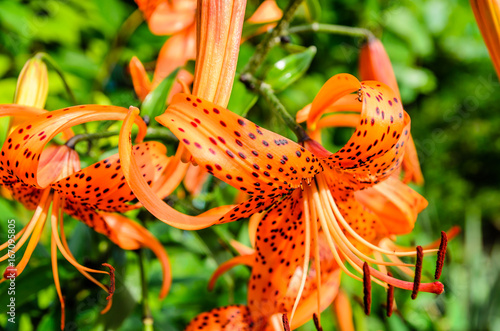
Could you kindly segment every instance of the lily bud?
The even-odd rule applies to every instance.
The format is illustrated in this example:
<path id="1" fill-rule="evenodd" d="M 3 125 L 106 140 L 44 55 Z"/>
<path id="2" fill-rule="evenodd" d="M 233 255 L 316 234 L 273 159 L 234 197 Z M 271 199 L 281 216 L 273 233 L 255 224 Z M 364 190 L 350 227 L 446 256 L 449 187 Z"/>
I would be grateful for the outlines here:
<path id="1" fill-rule="evenodd" d="M 379 81 L 387 85 L 400 97 L 400 94 L 396 78 L 388 55 L 382 43 L 379 39 L 372 37 L 368 41 L 361 49 L 359 63 L 360 80 L 374 80 Z"/>
<path id="2" fill-rule="evenodd" d="M 198 0 L 197 25 L 197 52 L 193 94 L 201 98 L 215 103 L 223 107 L 227 106 L 232 88 L 238 56 L 246 4 L 246 0 L 226 0 L 215 2 L 207 0 Z"/>
<path id="3" fill-rule="evenodd" d="M 491 58 L 496 70 L 498 76 L 500 77 L 500 25 L 498 19 L 500 15 L 500 5 L 497 0 L 470 0 L 471 5 L 479 28 L 489 52 Z"/>
<path id="4" fill-rule="evenodd" d="M 33 58 L 27 61 L 20 74 L 18 80 L 14 99 L 14 103 L 39 108 L 44 108 L 48 93 L 48 77 L 47 68 L 44 62 L 41 59 Z"/>

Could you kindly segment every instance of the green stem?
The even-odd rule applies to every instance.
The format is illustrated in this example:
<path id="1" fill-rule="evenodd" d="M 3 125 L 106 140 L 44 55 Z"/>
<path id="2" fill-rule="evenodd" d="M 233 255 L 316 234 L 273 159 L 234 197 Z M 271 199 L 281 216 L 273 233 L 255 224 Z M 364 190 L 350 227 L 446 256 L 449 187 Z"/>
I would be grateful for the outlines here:
<path id="1" fill-rule="evenodd" d="M 138 254 L 139 258 L 140 276 L 141 280 L 142 298 L 142 313 L 143 331 L 153 331 L 153 319 L 149 305 L 148 296 L 148 287 L 146 274 L 145 267 L 144 263 L 145 263 L 144 249 L 139 249 Z"/>
<path id="2" fill-rule="evenodd" d="M 270 85 L 255 78 L 250 74 L 248 73 L 241 76 L 240 80 L 247 85 L 250 89 L 256 90 L 266 101 L 274 112 L 278 113 L 287 126 L 293 131 L 297 138 L 299 142 L 303 142 L 309 139 L 308 135 L 304 130 L 289 113 L 277 97 L 272 89 Z"/>
<path id="3" fill-rule="evenodd" d="M 40 52 L 35 55 L 35 57 L 42 60 L 54 70 L 58 75 L 63 83 L 64 87 L 70 98 L 73 105 L 77 105 L 78 103 L 75 96 L 66 80 L 63 72 L 59 66 L 56 62 L 51 56 L 46 53 L 42 52 Z"/>
<path id="4" fill-rule="evenodd" d="M 89 141 L 101 139 L 119 135 L 121 133 L 118 131 L 108 131 L 104 132 L 90 133 L 79 134 L 74 136 L 67 141 L 65 145 L 68 147 L 75 149 L 74 148 L 78 142 L 85 141 Z"/>
<path id="5" fill-rule="evenodd" d="M 366 29 L 337 25 L 318 23 L 311 23 L 313 24 L 301 25 L 292 27 L 287 30 L 289 34 L 297 33 L 310 32 L 319 32 L 357 37 L 368 39 L 374 38 L 372 32 Z"/>
<path id="6" fill-rule="evenodd" d="M 120 131 L 106 131 L 104 132 L 88 133 L 80 134 L 76 135 L 68 140 L 65 145 L 71 148 L 75 148 L 76 144 L 82 141 L 91 141 L 120 135 Z M 160 128 L 147 128 L 147 137 L 153 139 L 160 139 L 164 140 L 168 142 L 178 142 L 178 140 L 168 129 Z"/>
<path id="7" fill-rule="evenodd" d="M 120 58 L 122 51 L 123 47 L 133 33 L 140 25 L 144 21 L 143 16 L 141 11 L 138 9 L 133 12 L 130 15 L 124 22 L 119 29 L 113 41 L 109 51 L 103 62 L 103 64 L 95 78 L 94 85 L 95 89 L 98 85 L 102 88 L 102 87 L 112 71 L 114 67 Z"/>
<path id="8" fill-rule="evenodd" d="M 262 41 L 256 48 L 255 52 L 243 69 L 241 73 L 249 73 L 254 75 L 265 59 L 267 55 L 274 45 L 279 42 L 279 37 L 283 35 L 293 17 L 294 14 L 298 7 L 304 0 L 291 0 L 288 6 L 285 10 L 282 18 L 274 29 L 266 35 Z"/>

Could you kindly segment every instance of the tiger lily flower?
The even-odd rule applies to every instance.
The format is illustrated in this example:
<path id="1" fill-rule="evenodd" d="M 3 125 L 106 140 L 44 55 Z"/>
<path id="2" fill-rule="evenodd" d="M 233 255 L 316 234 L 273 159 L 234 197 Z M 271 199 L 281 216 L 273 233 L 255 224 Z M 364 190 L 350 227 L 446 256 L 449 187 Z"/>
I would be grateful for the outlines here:
<path id="1" fill-rule="evenodd" d="M 31 119 L 20 123 L 13 132 L 9 135 L 0 152 L 0 184 L 11 192 L 12 196 L 28 209 L 34 209 L 35 213 L 29 223 L 14 237 L 16 253 L 28 240 L 27 247 L 23 256 L 16 266 L 9 266 L 0 282 L 11 276 L 18 277 L 24 270 L 41 236 L 45 223 L 50 219 L 51 227 L 51 259 L 56 289 L 62 308 L 61 328 L 64 328 L 64 302 L 59 281 L 57 261 L 57 250 L 87 278 L 109 293 L 108 304 L 103 313 L 109 309 L 114 288 L 114 271 L 110 265 L 105 264 L 111 271 L 96 270 L 83 266 L 77 262 L 69 250 L 62 222 L 62 211 L 84 222 L 96 231 L 105 235 L 122 248 L 127 249 L 150 248 L 160 258 L 164 275 L 164 283 L 160 294 L 161 298 L 167 294 L 170 283 L 170 272 L 167 256 L 160 243 L 145 229 L 129 219 L 110 212 L 121 212 L 139 207 L 139 204 L 131 205 L 127 203 L 135 199 L 123 176 L 118 155 L 113 156 L 81 170 L 78 155 L 74 150 L 66 146 L 45 146 L 59 133 L 79 124 L 95 120 L 122 120 L 129 111 L 125 108 L 95 105 L 70 107 L 50 112 L 42 111 L 33 107 L 14 105 L 0 105 L 0 116 L 14 116 Z M 140 170 L 148 181 L 156 181 L 155 189 L 165 193 L 165 186 L 156 186 L 162 182 L 163 170 L 168 164 L 165 147 L 158 143 L 148 142 L 136 146 L 133 156 L 145 166 Z M 93 277 L 90 273 L 107 274 L 111 276 L 111 286 L 106 286 Z M 139 130 L 138 139 L 142 141 L 146 127 L 143 121 L 138 119 Z M 8 248 L 9 242 L 0 245 L 1 250 Z M 0 262 L 5 260 L 10 256 L 6 254 L 0 257 Z"/>
<path id="2" fill-rule="evenodd" d="M 276 26 L 278 21 L 282 18 L 283 13 L 281 9 L 277 5 L 275 0 L 264 0 L 259 6 L 252 15 L 246 22 L 251 25 L 261 25 L 256 30 L 245 36 L 242 40 L 242 42 L 260 34 L 264 33 L 268 31 Z"/>
<path id="3" fill-rule="evenodd" d="M 401 99 L 398 84 L 388 55 L 381 41 L 374 37 L 370 37 L 361 49 L 359 63 L 359 71 L 361 80 L 373 80 L 381 82 L 390 87 L 399 99 Z M 424 180 L 421 170 L 415 145 L 411 134 L 409 140 L 406 146 L 405 153 L 401 167 L 404 172 L 403 183 L 414 182 L 417 184 L 422 184 Z"/>
<path id="4" fill-rule="evenodd" d="M 137 112 L 130 112 L 122 128 L 120 140 L 120 155 L 127 180 L 137 197 L 150 212 L 164 222 L 183 229 L 196 229 L 249 217 L 254 214 L 268 209 L 260 225 L 272 228 L 269 235 L 260 235 L 258 227 L 256 247 L 258 254 L 249 285 L 263 296 L 259 303 L 266 302 L 270 307 L 278 305 L 278 297 L 286 295 L 288 284 L 299 266 L 303 271 L 298 292 L 290 314 L 292 321 L 306 282 L 311 252 L 315 261 L 320 261 L 317 244 L 320 231 L 324 233 L 329 247 L 340 269 L 349 276 L 361 281 L 361 277 L 350 271 L 344 264 L 350 264 L 358 274 L 368 275 L 370 279 L 384 287 L 392 286 L 412 291 L 414 296 L 420 291 L 441 294 L 444 286 L 439 282 L 421 283 L 418 271 L 413 283 L 394 278 L 368 265 L 408 268 L 415 265 L 405 263 L 384 261 L 384 257 L 417 256 L 416 270 L 421 269 L 423 254 L 437 251 L 419 248 L 419 252 L 380 247 L 377 243 L 391 233 L 377 215 L 366 208 L 355 198 L 355 192 L 371 187 L 389 178 L 400 165 L 409 136 L 410 118 L 404 111 L 400 101 L 386 85 L 376 82 L 360 82 L 349 74 L 340 74 L 331 78 L 320 91 L 312 104 L 310 118 L 319 118 L 326 106 L 344 98 L 357 98 L 362 106 L 358 124 L 352 137 L 340 151 L 333 153 L 327 151 L 318 143 L 308 139 L 303 146 L 259 126 L 215 104 L 193 95 L 177 94 L 164 114 L 156 118 L 160 123 L 170 129 L 191 153 L 194 162 L 219 179 L 247 193 L 251 198 L 225 213 L 194 216 L 184 215 L 159 200 L 138 173 L 139 168 L 136 162 L 129 157 L 131 146 L 129 131 Z M 280 257 L 279 263 L 267 263 L 275 257 L 274 251 Z M 370 258 L 371 251 L 381 254 L 379 258 Z M 271 293 L 267 292 L 269 283 L 275 291 Z"/>
<path id="5" fill-rule="evenodd" d="M 499 20 L 500 14 L 500 4 L 495 0 L 470 0 L 471 7 L 473 11 L 478 26 L 488 50 L 498 76 L 500 77 L 500 24 Z"/>

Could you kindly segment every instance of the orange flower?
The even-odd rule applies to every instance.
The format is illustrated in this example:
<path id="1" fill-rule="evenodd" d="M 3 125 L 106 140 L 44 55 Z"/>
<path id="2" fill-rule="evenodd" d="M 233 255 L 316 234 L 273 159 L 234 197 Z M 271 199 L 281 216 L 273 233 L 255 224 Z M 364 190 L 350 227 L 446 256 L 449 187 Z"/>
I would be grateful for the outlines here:
<path id="1" fill-rule="evenodd" d="M 421 283 L 418 271 L 414 282 L 399 280 L 368 266 L 364 267 L 366 262 L 382 267 L 390 265 L 405 269 L 414 265 L 398 262 L 386 262 L 383 257 L 415 256 L 418 252 L 385 248 L 378 243 L 392 233 L 393 229 L 387 229 L 383 221 L 356 199 L 355 192 L 371 187 L 389 178 L 399 168 L 409 136 L 410 120 L 402 108 L 400 101 L 388 87 L 378 82 L 360 82 L 350 74 L 340 74 L 331 78 L 320 91 L 311 106 L 309 121 L 315 122 L 327 107 L 339 100 L 355 99 L 361 106 L 359 121 L 353 136 L 341 150 L 331 154 L 318 143 L 311 140 L 305 142 L 305 148 L 279 135 L 264 129 L 224 108 L 195 96 L 177 94 L 165 113 L 156 120 L 171 129 L 191 154 L 194 162 L 218 178 L 249 194 L 251 198 L 226 213 L 195 216 L 184 215 L 162 202 L 146 184 L 138 172 L 138 164 L 129 157 L 131 148 L 129 138 L 131 123 L 138 113 L 130 112 L 123 126 L 120 141 L 120 154 L 126 178 L 137 197 L 151 213 L 164 222 L 183 229 L 194 229 L 241 219 L 270 208 L 260 226 L 273 227 L 272 235 L 260 237 L 258 228 L 256 248 L 259 253 L 254 272 L 261 276 L 251 279 L 249 286 L 256 286 L 256 293 L 264 293 L 270 284 L 275 291 L 262 296 L 273 307 L 279 302 L 276 298 L 284 296 L 289 285 L 286 280 L 292 278 L 298 267 L 308 270 L 311 254 L 315 261 L 319 261 L 317 244 L 320 230 L 324 233 L 329 247 L 339 267 L 349 276 L 361 281 L 359 276 L 350 271 L 344 264 L 350 264 L 356 272 L 366 275 L 369 271 L 372 280 L 385 287 L 393 286 L 413 291 L 414 295 L 419 291 L 441 294 L 444 286 L 439 282 Z M 295 302 L 290 314 L 292 321 L 306 283 L 308 272 L 303 272 Z M 274 248 L 282 252 L 280 263 L 267 263 L 276 257 L 272 253 Z M 419 250 L 416 266 L 418 270 L 424 254 L 437 250 Z M 372 251 L 381 256 L 373 258 L 368 256 Z"/>
<path id="2" fill-rule="evenodd" d="M 498 76 L 500 77 L 500 6 L 497 0 L 470 0 L 471 6 L 475 16 L 475 18 L 488 50 Z"/>
<path id="3" fill-rule="evenodd" d="M 79 264 L 72 255 L 66 242 L 62 219 L 62 210 L 82 221 L 98 232 L 108 236 L 111 240 L 124 249 L 137 249 L 141 247 L 149 247 L 157 255 L 162 264 L 164 275 L 164 282 L 160 296 L 163 297 L 167 294 L 170 283 L 170 272 L 167 256 L 161 245 L 147 230 L 125 217 L 107 212 L 121 212 L 139 207 L 139 204 L 131 205 L 127 203 L 135 198 L 125 181 L 117 154 L 81 170 L 77 153 L 66 145 L 45 147 L 49 141 L 59 133 L 75 125 L 94 120 L 122 120 L 128 112 L 125 108 L 95 105 L 70 107 L 48 113 L 44 111 L 35 116 L 40 110 L 32 107 L 13 105 L 0 105 L 0 116 L 16 116 L 20 118 L 30 117 L 30 121 L 23 121 L 8 137 L 2 148 L 0 155 L 0 171 L 1 185 L 11 192 L 12 196 L 27 208 L 36 210 L 33 218 L 13 239 L 17 241 L 14 251 L 18 251 L 31 236 L 22 259 L 16 266 L 10 265 L 0 282 L 5 280 L 13 271 L 17 277 L 23 272 L 39 240 L 46 221 L 49 219 L 52 227 L 51 257 L 56 289 L 61 302 L 62 312 L 61 328 L 64 328 L 64 302 L 59 282 L 57 262 L 57 250 L 86 277 L 109 293 L 109 302 L 103 313 L 109 309 L 114 288 L 113 268 L 110 272 L 88 268 Z M 135 159 L 145 165 L 141 170 L 146 180 L 155 182 L 154 189 L 162 194 L 169 194 L 164 183 L 165 171 L 169 161 L 165 154 L 165 147 L 158 143 L 150 142 L 137 145 L 134 154 Z M 89 274 L 100 273 L 108 274 L 112 277 L 111 284 L 108 288 Z M 138 119 L 136 122 L 140 128 L 138 139 L 142 139 L 146 128 L 144 122 Z M 1 249 L 8 248 L 9 242 L 0 245 Z M 5 254 L 0 261 L 6 260 L 10 254 Z"/>
<path id="4" fill-rule="evenodd" d="M 159 35 L 170 35 L 178 32 L 193 24 L 194 24 L 197 0 L 135 0 L 140 10 L 142 11 L 152 33 Z"/>
<path id="5" fill-rule="evenodd" d="M 362 80 L 373 80 L 381 82 L 390 87 L 399 99 L 401 98 L 396 78 L 388 55 L 381 41 L 376 38 L 372 37 L 362 46 L 360 54 L 359 67 L 360 76 Z M 405 149 L 405 156 L 402 163 L 402 168 L 404 171 L 403 183 L 414 182 L 417 184 L 422 184 L 424 179 L 422 175 L 415 145 L 411 134 Z"/>

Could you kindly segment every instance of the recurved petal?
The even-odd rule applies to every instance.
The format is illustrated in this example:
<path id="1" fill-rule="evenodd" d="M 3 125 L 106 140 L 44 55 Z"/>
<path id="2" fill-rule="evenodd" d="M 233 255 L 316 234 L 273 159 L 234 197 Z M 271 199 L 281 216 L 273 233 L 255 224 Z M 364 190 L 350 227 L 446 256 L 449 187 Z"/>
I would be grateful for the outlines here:
<path id="1" fill-rule="evenodd" d="M 160 293 L 160 298 L 164 298 L 168 292 L 172 281 L 169 261 L 167 253 L 160 242 L 145 228 L 133 221 L 119 214 L 101 213 L 102 217 L 106 223 L 110 232 L 108 237 L 121 248 L 129 250 L 135 250 L 141 248 L 147 248 L 151 249 L 158 259 L 162 266 L 163 280 L 162 287 Z"/>
<path id="2" fill-rule="evenodd" d="M 333 174 L 338 180 L 336 187 L 340 190 L 356 190 L 375 184 L 388 177 L 401 165 L 401 161 L 404 155 L 404 147 L 408 140 L 410 131 L 410 119 L 408 115 L 403 109 L 400 101 L 388 87 L 379 82 L 362 82 L 362 93 L 363 107 L 360 117 L 359 123 L 350 139 L 342 149 L 323 160 L 330 169 L 336 169 L 338 174 Z"/>
<path id="3" fill-rule="evenodd" d="M 233 207 L 230 206 L 219 207 L 198 216 L 192 216 L 186 215 L 177 211 L 163 201 L 149 185 L 142 175 L 138 164 L 132 156 L 131 133 L 132 126 L 139 113 L 138 109 L 131 108 L 125 120 L 120 133 L 119 152 L 123 169 L 127 182 L 138 199 L 143 205 L 147 209 L 156 217 L 162 221 L 172 226 L 183 229 L 189 230 L 205 228 L 214 224 Z"/>
<path id="4" fill-rule="evenodd" d="M 15 181 L 20 180 L 24 183 L 39 188 L 46 188 L 51 182 L 52 178 L 42 177 L 38 176 L 38 168 L 40 160 L 40 156 L 46 144 L 59 133 L 73 126 L 87 122 L 99 120 L 123 120 L 129 110 L 119 107 L 95 105 L 85 105 L 65 108 L 36 116 L 32 118 L 29 122 L 24 122 L 11 133 L 4 144 L 0 153 L 0 164 L 2 167 L 1 171 L 7 171 L 2 181 Z M 146 124 L 139 118 L 135 118 L 136 122 L 139 126 L 140 130 L 137 139 L 142 140 L 146 131 Z M 12 105 L 6 106 L 0 104 L 0 116 L 2 111 L 13 110 Z M 18 109 L 25 111 L 26 107 L 18 106 Z"/>
<path id="5" fill-rule="evenodd" d="M 234 305 L 214 309 L 209 312 L 202 313 L 195 317 L 186 328 L 185 331 L 196 331 L 200 330 L 209 331 L 249 331 L 254 330 L 253 326 L 254 324 L 251 318 L 249 308 L 243 305 Z"/>
<path id="6" fill-rule="evenodd" d="M 313 101 L 311 107 L 307 121 L 307 125 L 311 130 L 315 130 L 315 124 L 320 117 L 327 109 L 330 106 L 344 97 L 360 90 L 362 86 L 358 79 L 349 74 L 338 74 L 329 79 L 320 90 Z M 355 96 L 350 97 L 354 98 Z"/>
<path id="7" fill-rule="evenodd" d="M 401 235 L 406 234 L 412 231 L 418 215 L 427 205 L 427 201 L 419 194 L 395 177 L 391 176 L 386 180 L 365 190 L 359 191 L 354 193 L 357 200 L 376 214 L 381 222 L 387 230 L 389 234 Z"/>
<path id="8" fill-rule="evenodd" d="M 123 212 L 140 207 L 140 205 L 128 203 L 136 198 L 125 179 L 118 153 L 87 167 L 63 179 L 51 184 L 51 187 L 67 199 L 71 200 L 93 209 L 112 212 Z M 169 159 L 166 155 L 166 148 L 163 144 L 156 142 L 146 142 L 134 146 L 134 158 L 139 165 L 142 176 L 150 186 L 158 180 L 167 166 Z"/>
<path id="9" fill-rule="evenodd" d="M 422 185 L 424 181 L 424 178 L 421 169 L 419 161 L 415 144 L 411 135 L 410 136 L 405 149 L 405 154 L 402 163 L 402 169 L 404 170 L 403 181 L 405 183 L 414 182 L 415 184 Z"/>
<path id="10" fill-rule="evenodd" d="M 130 61 L 129 68 L 131 76 L 134 89 L 139 100 L 143 101 L 148 94 L 152 89 L 152 84 L 142 63 L 135 55 Z"/>
<path id="11" fill-rule="evenodd" d="M 178 94 L 174 98 L 165 113 L 156 118 L 161 124 L 170 128 L 190 152 L 198 165 L 220 179 L 241 190 L 253 196 L 273 198 L 300 186 L 302 179 L 312 177 L 323 169 L 315 156 L 294 142 L 270 131 L 266 130 L 243 118 L 221 107 L 193 96 Z"/>

